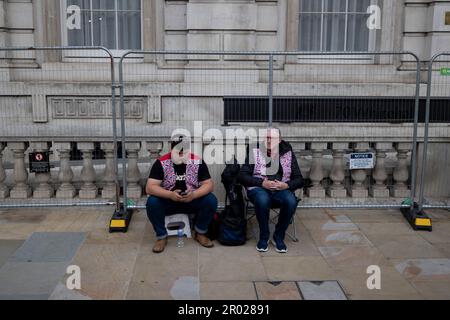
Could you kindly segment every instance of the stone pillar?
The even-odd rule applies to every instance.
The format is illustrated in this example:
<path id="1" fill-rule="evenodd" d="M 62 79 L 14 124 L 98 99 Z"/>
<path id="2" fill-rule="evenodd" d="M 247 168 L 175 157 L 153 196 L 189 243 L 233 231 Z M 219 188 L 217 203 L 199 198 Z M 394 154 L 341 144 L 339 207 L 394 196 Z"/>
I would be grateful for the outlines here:
<path id="1" fill-rule="evenodd" d="M 142 188 L 139 183 L 141 177 L 140 172 L 138 166 L 138 153 L 141 148 L 141 143 L 137 142 L 126 143 L 126 148 L 128 155 L 127 178 L 127 194 L 128 198 L 135 199 L 140 199 L 142 195 Z"/>
<path id="2" fill-rule="evenodd" d="M 298 163 L 300 169 L 301 162 L 300 160 L 301 154 L 301 153 L 305 151 L 306 147 L 306 143 L 302 142 L 295 142 L 291 143 L 292 148 Z M 305 198 L 304 197 L 304 189 L 301 189 L 296 191 L 296 196 L 301 199 Z"/>
<path id="3" fill-rule="evenodd" d="M 412 149 L 411 143 L 398 143 L 396 144 L 398 163 L 397 167 L 393 170 L 393 175 L 395 182 L 391 192 L 391 197 L 401 198 L 405 198 L 410 196 L 410 191 L 408 188 L 407 184 L 409 176 L 408 163 L 407 165 L 408 156 L 408 152 Z"/>
<path id="4" fill-rule="evenodd" d="M 6 179 L 6 173 L 3 166 L 2 157 L 2 153 L 6 146 L 6 143 L 0 142 L 0 199 L 4 199 L 9 196 L 9 191 L 4 182 Z"/>
<path id="5" fill-rule="evenodd" d="M 357 169 L 351 171 L 351 176 L 354 182 L 349 192 L 351 197 L 356 198 L 368 198 L 368 189 L 364 185 L 367 175 L 367 169 Z M 359 153 L 360 152 L 366 152 L 369 148 L 369 143 L 363 142 L 365 143 L 357 143 L 355 148 L 355 152 Z"/>
<path id="6" fill-rule="evenodd" d="M 14 159 L 14 185 L 10 193 L 10 198 L 17 199 L 26 199 L 30 197 L 32 192 L 30 187 L 27 182 L 28 180 L 28 173 L 25 164 L 24 153 L 27 148 L 26 143 L 22 142 L 14 142 L 12 143 L 8 143 L 8 148 L 13 151 Z"/>
<path id="7" fill-rule="evenodd" d="M 333 155 L 333 162 L 332 169 L 330 173 L 330 177 L 333 183 L 328 191 L 329 196 L 333 198 L 347 198 L 347 191 L 344 186 L 345 176 L 345 171 L 344 156 L 345 152 L 348 148 L 349 144 L 347 143 L 332 143 Z"/>
<path id="8" fill-rule="evenodd" d="M 64 142 L 62 143 L 56 143 L 54 148 L 58 151 L 60 159 L 60 167 L 58 175 L 58 180 L 60 185 L 56 193 L 56 198 L 61 199 L 70 199 L 74 198 L 76 194 L 76 190 L 72 183 L 74 175 L 72 169 L 70 165 L 70 156 L 71 146 L 69 142 Z"/>
<path id="9" fill-rule="evenodd" d="M 388 143 L 384 142 L 385 143 L 376 143 L 376 164 L 372 175 L 375 181 L 375 183 L 371 189 L 371 196 L 375 198 L 389 198 L 389 190 L 386 185 L 386 181 L 388 178 L 388 176 L 385 165 L 386 153 L 387 152 L 392 149 L 392 143 Z"/>
<path id="10" fill-rule="evenodd" d="M 327 147 L 327 143 L 314 143 L 314 141 L 311 145 L 312 155 L 312 162 L 310 174 L 310 178 L 312 182 L 312 187 L 307 190 L 307 193 L 310 198 L 325 198 L 325 190 L 321 183 L 324 177 L 322 165 L 323 152 Z"/>
<path id="11" fill-rule="evenodd" d="M 102 190 L 101 194 L 103 199 L 113 199 L 116 195 L 116 171 L 114 157 L 114 143 L 109 142 L 107 143 L 101 143 L 101 148 L 105 153 L 106 162 L 104 171 L 102 175 L 104 183 L 105 183 Z"/>
<path id="12" fill-rule="evenodd" d="M 33 193 L 33 198 L 38 199 L 49 199 L 54 195 L 54 191 L 52 187 L 49 182 L 51 177 L 50 172 L 46 173 L 35 173 L 35 179 L 37 186 Z M 37 142 L 32 144 L 31 148 L 35 152 L 48 152 L 50 148 L 50 144 L 47 142 Z"/>
<path id="13" fill-rule="evenodd" d="M 84 182 L 79 192 L 80 199 L 96 199 L 98 191 L 96 185 L 94 184 L 96 176 L 95 169 L 94 169 L 92 160 L 94 147 L 94 143 L 90 142 L 84 142 L 82 143 L 78 143 L 78 149 L 81 150 L 83 157 L 83 167 L 81 173 L 81 180 Z"/>

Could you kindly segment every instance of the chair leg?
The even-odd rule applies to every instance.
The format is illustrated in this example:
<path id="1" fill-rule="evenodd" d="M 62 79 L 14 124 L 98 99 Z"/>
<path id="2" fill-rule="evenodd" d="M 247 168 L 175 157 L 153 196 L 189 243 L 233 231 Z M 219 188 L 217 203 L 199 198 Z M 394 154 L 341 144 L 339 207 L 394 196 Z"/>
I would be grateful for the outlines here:
<path id="1" fill-rule="evenodd" d="M 291 223 L 293 228 L 293 234 L 289 233 L 291 232 L 286 231 L 286 235 L 294 242 L 298 242 L 299 240 L 297 236 L 296 223 L 295 219 L 296 213 L 294 213 Z M 270 218 L 270 222 L 273 224 L 276 224 L 276 219 L 278 218 L 279 214 L 279 212 L 274 209 L 270 209 L 277 214 L 276 215 L 276 216 L 272 218 Z"/>
<path id="2" fill-rule="evenodd" d="M 299 240 L 297 236 L 296 221 L 296 213 L 294 213 L 292 221 L 293 231 L 293 235 L 292 239 L 294 242 L 298 242 Z"/>

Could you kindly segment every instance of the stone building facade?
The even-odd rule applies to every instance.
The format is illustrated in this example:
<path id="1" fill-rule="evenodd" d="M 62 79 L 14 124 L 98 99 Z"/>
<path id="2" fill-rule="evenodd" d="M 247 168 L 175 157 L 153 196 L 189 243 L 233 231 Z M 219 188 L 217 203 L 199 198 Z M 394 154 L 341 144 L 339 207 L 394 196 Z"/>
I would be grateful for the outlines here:
<path id="1" fill-rule="evenodd" d="M 133 0 L 128 1 L 112 0 L 0 0 L 0 43 L 2 47 L 107 46 L 117 58 L 128 50 L 291 51 L 411 51 L 421 59 L 420 96 L 426 95 L 426 63 L 436 53 L 450 50 L 450 1 L 376 0 Z M 85 50 L 63 51 L 20 51 L 1 52 L 0 87 L 0 150 L 5 168 L 0 168 L 0 198 L 54 198 L 111 199 L 114 193 L 113 151 L 111 141 L 110 65 L 102 52 Z M 248 119 L 226 121 L 226 98 L 266 97 L 268 90 L 268 57 L 264 55 L 236 55 L 136 54 L 124 62 L 125 98 L 129 164 L 129 191 L 133 198 L 140 198 L 151 161 L 167 148 L 167 140 L 175 128 L 192 129 L 193 121 L 202 121 L 203 129 L 213 128 L 264 127 L 265 122 Z M 366 201 L 408 197 L 412 126 L 409 121 L 320 122 L 283 119 L 275 122 L 300 158 L 305 177 L 310 177 L 313 186 L 305 196 L 313 199 L 354 198 Z M 301 99 L 305 97 L 329 98 L 368 97 L 373 104 L 378 98 L 414 98 L 416 78 L 414 59 L 407 55 L 362 55 L 358 56 L 274 55 L 274 96 Z M 446 122 L 435 121 L 431 126 L 427 196 L 445 200 L 450 197 L 450 188 L 441 173 L 448 170 L 450 130 Z M 55 167 L 50 174 L 29 174 L 26 169 L 27 155 L 32 150 L 51 150 Z M 349 172 L 345 167 L 345 155 L 350 151 L 369 151 L 376 153 L 378 161 L 374 170 Z M 436 95 L 444 99 L 450 97 L 450 80 L 440 78 Z M 217 182 L 223 165 L 210 168 Z M 81 156 L 83 162 L 77 162 L 73 155 L 76 150 Z M 205 144 L 211 143 L 206 137 L 195 137 Z M 419 139 L 423 139 L 423 125 L 419 125 Z M 373 28 L 369 29 L 366 21 L 371 19 Z M 95 151 L 103 154 L 96 161 Z"/>

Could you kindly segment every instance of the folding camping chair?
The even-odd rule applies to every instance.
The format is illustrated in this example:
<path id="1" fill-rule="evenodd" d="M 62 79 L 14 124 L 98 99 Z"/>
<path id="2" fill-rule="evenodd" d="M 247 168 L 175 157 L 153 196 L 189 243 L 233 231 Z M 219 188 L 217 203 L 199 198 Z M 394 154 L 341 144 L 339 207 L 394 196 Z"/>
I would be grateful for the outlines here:
<path id="1" fill-rule="evenodd" d="M 251 220 L 252 218 L 256 217 L 256 213 L 254 211 L 254 205 L 250 200 L 247 195 L 246 189 L 244 186 L 242 189 L 245 202 L 245 214 L 247 222 Z M 296 212 L 295 212 L 290 223 L 293 229 L 293 234 L 287 231 L 286 234 L 293 242 L 298 242 L 299 240 L 297 236 L 296 223 Z M 280 214 L 279 209 L 280 211 L 280 206 L 272 206 L 270 209 L 271 212 L 275 213 L 274 217 L 269 218 L 269 223 L 276 224 Z M 297 205 L 302 199 L 296 195 Z M 253 228 L 253 237 L 257 238 Z"/>

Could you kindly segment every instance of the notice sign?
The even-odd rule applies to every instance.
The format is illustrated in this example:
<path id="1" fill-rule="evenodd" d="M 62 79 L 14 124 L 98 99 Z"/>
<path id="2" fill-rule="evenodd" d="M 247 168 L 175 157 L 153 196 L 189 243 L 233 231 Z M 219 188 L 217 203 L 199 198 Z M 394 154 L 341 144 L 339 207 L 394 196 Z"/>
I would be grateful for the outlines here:
<path id="1" fill-rule="evenodd" d="M 374 154 L 372 153 L 351 153 L 350 156 L 349 168 L 350 170 L 359 169 L 373 169 L 374 167 Z"/>
<path id="2" fill-rule="evenodd" d="M 50 152 L 35 152 L 29 154 L 29 160 L 30 172 L 35 173 L 46 173 L 50 172 L 49 153 Z"/>
<path id="3" fill-rule="evenodd" d="M 440 71 L 441 75 L 444 76 L 450 76 L 450 68 L 441 68 Z"/>

